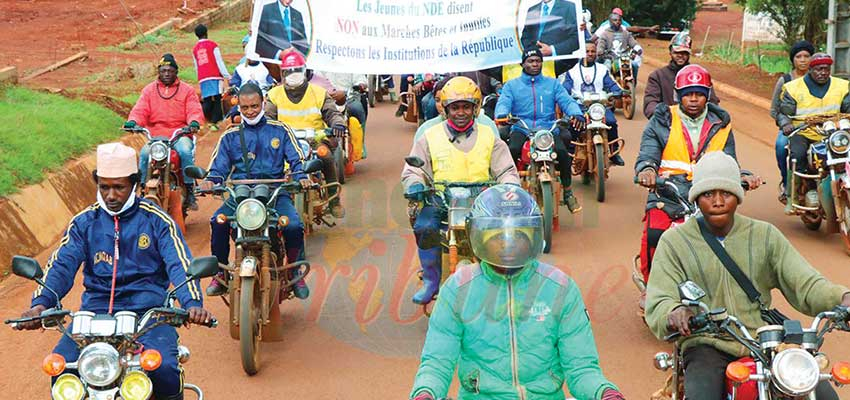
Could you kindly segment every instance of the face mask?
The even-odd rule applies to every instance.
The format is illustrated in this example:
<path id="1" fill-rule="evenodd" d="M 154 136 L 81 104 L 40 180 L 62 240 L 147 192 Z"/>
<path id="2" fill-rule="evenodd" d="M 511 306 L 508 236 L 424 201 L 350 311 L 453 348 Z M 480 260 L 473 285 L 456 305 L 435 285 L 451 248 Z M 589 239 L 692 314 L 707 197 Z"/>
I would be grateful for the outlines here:
<path id="1" fill-rule="evenodd" d="M 113 216 L 118 215 L 124 212 L 130 208 L 134 204 L 136 195 L 136 186 L 134 185 L 130 195 L 127 200 L 122 207 L 118 212 L 114 212 L 109 209 L 102 196 L 100 190 L 98 190 L 96 195 L 97 201 L 100 206 L 108 215 Z"/>
<path id="2" fill-rule="evenodd" d="M 292 87 L 296 87 L 300 86 L 305 82 L 306 78 L 305 74 L 302 72 L 295 72 L 286 76 L 284 80 L 286 85 Z"/>
<path id="3" fill-rule="evenodd" d="M 243 122 L 250 126 L 254 126 L 254 125 L 258 124 L 263 117 L 264 115 L 264 110 L 265 104 L 264 102 L 263 106 L 258 114 L 252 119 L 247 118 L 245 115 L 240 112 L 241 117 Z"/>

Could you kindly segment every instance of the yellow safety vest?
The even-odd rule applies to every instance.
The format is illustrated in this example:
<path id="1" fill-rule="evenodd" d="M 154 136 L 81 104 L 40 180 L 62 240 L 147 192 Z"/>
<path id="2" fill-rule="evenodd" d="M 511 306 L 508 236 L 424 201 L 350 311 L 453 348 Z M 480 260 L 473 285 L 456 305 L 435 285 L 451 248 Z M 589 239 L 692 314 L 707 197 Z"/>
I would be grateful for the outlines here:
<path id="1" fill-rule="evenodd" d="M 449 140 L 445 130 L 446 121 L 428 129 L 425 134 L 431 158 L 434 181 L 461 182 L 482 182 L 490 180 L 490 162 L 496 138 L 495 133 L 485 125 L 476 122 L 477 136 L 476 142 L 471 150 L 467 154 L 456 148 Z"/>
<path id="2" fill-rule="evenodd" d="M 689 181 L 692 180 L 693 168 L 697 160 L 693 159 L 698 155 L 691 155 L 687 143 L 685 136 L 686 135 L 681 118 L 676 109 L 671 109 L 671 127 L 668 141 L 662 153 L 662 157 L 659 170 L 659 175 L 665 174 L 674 175 L 686 174 Z M 731 123 L 725 127 L 719 130 L 709 142 L 702 154 L 717 151 L 722 151 L 726 145 L 727 140 L 731 131 Z M 694 143 L 693 146 L 698 147 L 701 143 Z M 699 152 L 701 150 L 696 147 L 695 151 Z"/>
<path id="3" fill-rule="evenodd" d="M 326 96 L 326 90 L 316 85 L 309 84 L 302 99 L 299 103 L 293 103 L 286 94 L 283 86 L 277 86 L 270 90 L 267 95 L 270 101 L 277 106 L 277 119 L 294 129 L 311 129 L 320 130 L 324 129 L 326 125 L 322 118 L 322 109 Z"/>
<path id="4" fill-rule="evenodd" d="M 522 72 L 522 68 L 521 64 L 509 64 L 503 66 L 502 73 L 502 84 L 506 83 L 511 80 L 520 76 Z M 555 69 L 555 62 L 551 60 L 545 61 L 543 63 L 541 74 L 548 77 L 556 78 Z"/>
<path id="5" fill-rule="evenodd" d="M 787 93 L 796 100 L 797 104 L 796 114 L 800 116 L 823 114 L 836 114 L 840 112 L 841 103 L 850 90 L 848 87 L 849 82 L 843 79 L 832 77 L 830 82 L 830 86 L 825 95 L 822 99 L 816 97 L 811 94 L 805 82 L 804 78 L 800 77 L 787 83 L 783 87 L 783 91 Z M 799 133 L 810 140 L 819 141 L 824 138 L 814 129 L 810 128 Z M 795 126 L 803 125 L 804 121 L 794 121 Z"/>

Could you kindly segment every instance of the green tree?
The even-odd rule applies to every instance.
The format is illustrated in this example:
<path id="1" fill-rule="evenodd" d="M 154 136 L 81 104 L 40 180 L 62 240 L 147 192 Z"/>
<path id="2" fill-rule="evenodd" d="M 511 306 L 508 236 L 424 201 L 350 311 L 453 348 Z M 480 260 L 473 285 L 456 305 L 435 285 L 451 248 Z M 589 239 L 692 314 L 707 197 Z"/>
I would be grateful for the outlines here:
<path id="1" fill-rule="evenodd" d="M 658 24 L 662 25 L 667 22 L 671 22 L 675 24 L 682 20 L 690 22 L 694 20 L 698 6 L 698 0 L 630 0 L 628 9 L 626 11 L 627 20 L 635 25 L 650 26 Z"/>
<path id="2" fill-rule="evenodd" d="M 827 17 L 828 5 L 828 0 L 735 0 L 750 12 L 755 13 L 764 13 L 779 26 L 780 32 L 778 32 L 780 38 L 788 48 L 802 37 L 815 44 L 824 43 L 826 28 L 824 21 Z"/>

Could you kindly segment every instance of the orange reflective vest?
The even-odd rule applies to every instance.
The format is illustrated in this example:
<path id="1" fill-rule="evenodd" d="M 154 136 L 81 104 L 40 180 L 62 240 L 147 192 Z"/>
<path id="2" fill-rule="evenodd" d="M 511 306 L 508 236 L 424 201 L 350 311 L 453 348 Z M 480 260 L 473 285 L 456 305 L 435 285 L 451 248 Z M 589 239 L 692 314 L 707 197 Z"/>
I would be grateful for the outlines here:
<path id="1" fill-rule="evenodd" d="M 721 151 L 725 148 L 727 140 L 731 131 L 731 123 L 721 129 L 706 143 L 711 126 L 706 118 L 700 137 L 700 143 L 695 147 L 692 143 L 677 109 L 671 109 L 671 128 L 668 141 L 663 151 L 658 175 L 675 175 L 686 174 L 688 181 L 692 179 L 693 168 L 701 155 L 707 153 L 715 151 Z"/>

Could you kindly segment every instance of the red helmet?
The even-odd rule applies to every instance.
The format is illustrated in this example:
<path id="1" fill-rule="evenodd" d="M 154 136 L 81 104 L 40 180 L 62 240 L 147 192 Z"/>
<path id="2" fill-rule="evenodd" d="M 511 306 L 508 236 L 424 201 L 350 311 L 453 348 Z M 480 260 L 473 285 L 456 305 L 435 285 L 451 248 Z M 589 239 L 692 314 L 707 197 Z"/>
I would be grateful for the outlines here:
<path id="1" fill-rule="evenodd" d="M 306 64 L 306 60 L 301 53 L 297 51 L 292 50 L 288 51 L 282 52 L 280 56 L 281 60 L 281 69 L 284 70 L 294 69 L 305 68 Z"/>
<path id="2" fill-rule="evenodd" d="M 682 68 L 677 74 L 675 80 L 675 89 L 678 91 L 691 87 L 701 87 L 707 89 L 711 89 L 712 85 L 710 73 L 703 67 L 695 64 L 691 64 Z"/>
<path id="3" fill-rule="evenodd" d="M 616 14 L 622 17 L 623 16 L 623 12 L 621 8 L 614 8 L 612 11 L 613 14 Z"/>

